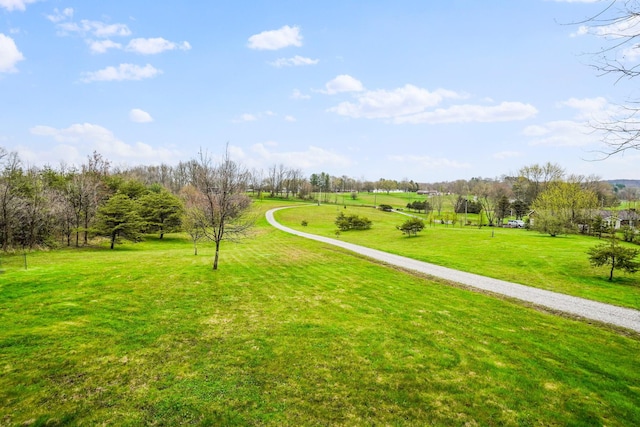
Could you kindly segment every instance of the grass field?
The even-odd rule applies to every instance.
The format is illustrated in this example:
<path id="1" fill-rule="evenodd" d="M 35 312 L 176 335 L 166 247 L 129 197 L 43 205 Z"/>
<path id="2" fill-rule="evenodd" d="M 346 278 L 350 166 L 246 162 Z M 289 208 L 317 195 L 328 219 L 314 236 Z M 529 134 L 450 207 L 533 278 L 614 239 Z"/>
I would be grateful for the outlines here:
<path id="1" fill-rule="evenodd" d="M 190 242 L 180 234 L 117 247 L 113 252 L 103 247 L 28 254 L 29 269 L 24 270 L 20 254 L 1 259 L 0 293 L 0 425 L 437 425 L 554 425 L 640 425 L 640 340 L 604 328 L 536 311 L 513 302 L 439 284 L 367 261 L 348 252 L 272 230 L 260 219 L 253 238 L 241 244 L 223 244 L 219 272 L 211 271 L 212 246 L 201 246 L 199 256 L 193 256 Z M 263 201 L 263 209 L 274 205 Z"/>
<path id="2" fill-rule="evenodd" d="M 278 211 L 275 217 L 284 224 L 293 228 L 329 237 L 335 237 L 334 219 L 340 211 L 365 216 L 373 221 L 372 230 L 342 232 L 339 239 L 452 268 L 618 305 L 640 309 L 640 283 L 637 275 L 627 275 L 616 271 L 614 282 L 609 282 L 606 268 L 591 268 L 586 250 L 599 243 L 598 239 L 588 236 L 572 235 L 553 237 L 522 229 L 469 227 L 437 225 L 428 226 L 416 237 L 406 237 L 395 228 L 408 218 L 396 213 L 383 212 L 370 208 L 349 207 L 345 210 L 342 206 L 322 205 Z M 300 225 L 303 218 L 309 223 L 305 228 Z"/>

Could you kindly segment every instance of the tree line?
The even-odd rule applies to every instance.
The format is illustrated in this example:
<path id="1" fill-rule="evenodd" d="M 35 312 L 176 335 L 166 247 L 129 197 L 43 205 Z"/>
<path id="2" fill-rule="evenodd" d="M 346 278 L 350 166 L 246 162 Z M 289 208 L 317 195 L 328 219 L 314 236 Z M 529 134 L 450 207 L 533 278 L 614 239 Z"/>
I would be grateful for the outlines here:
<path id="1" fill-rule="evenodd" d="M 199 239 L 206 238 L 214 242 L 216 249 L 213 268 L 217 270 L 220 245 L 223 240 L 231 240 L 243 234 L 250 228 L 252 221 L 246 215 L 251 199 L 246 195 L 250 175 L 243 167 L 230 159 L 227 150 L 220 160 L 215 160 L 206 152 L 201 152 L 198 157 L 173 167 L 165 166 L 140 166 L 129 169 L 113 168 L 110 162 L 95 152 L 81 165 L 70 167 L 63 165 L 56 169 L 49 166 L 39 168 L 25 166 L 17 154 L 0 148 L 0 244 L 3 251 L 44 247 L 81 246 L 89 244 L 92 238 L 99 236 L 108 237 L 111 249 L 122 239 L 137 241 L 146 233 L 158 233 L 161 240 L 165 233 L 181 230 L 190 234 L 196 246 Z"/>
<path id="2" fill-rule="evenodd" d="M 17 248 L 87 245 L 93 236 L 108 236 L 112 246 L 121 239 L 139 240 L 143 233 L 163 233 L 180 230 L 190 233 L 196 253 L 198 240 L 205 238 L 215 240 L 217 249 L 222 240 L 243 234 L 248 230 L 250 221 L 240 221 L 249 207 L 250 195 L 328 201 L 337 201 L 337 194 L 351 194 L 355 198 L 359 192 L 426 191 L 430 196 L 407 207 L 419 211 L 432 211 L 440 216 L 443 210 L 459 213 L 483 213 L 488 225 L 501 224 L 504 218 L 514 216 L 519 219 L 535 211 L 535 222 L 550 231 L 565 232 L 585 223 L 585 212 L 592 216 L 595 209 L 617 205 L 619 198 L 636 199 L 635 189 L 611 186 L 597 177 L 569 175 L 558 165 L 551 163 L 522 167 L 517 173 L 492 179 L 476 178 L 448 182 L 422 183 L 407 179 L 398 181 L 384 178 L 373 181 L 345 176 L 332 176 L 324 172 L 314 173 L 306 178 L 301 170 L 276 164 L 266 170 L 248 170 L 230 159 L 227 152 L 219 162 L 206 152 L 175 165 L 152 165 L 117 168 L 98 153 L 92 153 L 81 166 L 37 167 L 25 166 L 17 154 L 0 148 L 0 245 L 4 251 Z"/>

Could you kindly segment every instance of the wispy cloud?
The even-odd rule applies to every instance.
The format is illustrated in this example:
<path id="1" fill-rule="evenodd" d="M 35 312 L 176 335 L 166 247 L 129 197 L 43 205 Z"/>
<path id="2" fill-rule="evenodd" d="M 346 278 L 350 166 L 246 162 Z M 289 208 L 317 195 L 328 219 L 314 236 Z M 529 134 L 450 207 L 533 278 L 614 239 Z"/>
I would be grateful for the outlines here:
<path id="1" fill-rule="evenodd" d="M 336 168 L 346 168 L 352 163 L 347 157 L 319 147 L 311 145 L 302 150 L 296 151 L 277 151 L 277 143 L 269 142 L 271 143 L 260 143 L 252 145 L 248 154 L 244 154 L 245 158 L 242 160 L 253 164 L 250 166 L 265 168 L 275 164 L 283 164 L 287 166 L 309 170 L 329 167 Z"/>
<path id="2" fill-rule="evenodd" d="M 413 124 L 425 123 L 430 124 L 455 123 L 465 123 L 474 122 L 485 123 L 515 121 L 524 120 L 534 117 L 538 111 L 533 105 L 519 102 L 503 102 L 496 105 L 473 105 L 469 104 L 459 105 L 455 105 L 448 108 L 442 108 L 417 114 L 397 117 L 393 119 L 393 123 L 400 124 L 406 123 Z"/>
<path id="3" fill-rule="evenodd" d="M 294 89 L 290 97 L 291 99 L 300 100 L 306 100 L 311 98 L 311 96 L 306 94 L 303 94 L 300 90 L 296 89 Z"/>
<path id="4" fill-rule="evenodd" d="M 77 35 L 84 38 L 89 46 L 92 53 L 105 53 L 111 49 L 117 49 L 144 55 L 151 55 L 173 50 L 191 50 L 191 45 L 186 41 L 178 43 L 167 40 L 161 37 L 143 38 L 133 38 L 125 45 L 110 39 L 114 37 L 128 37 L 133 33 L 126 24 L 116 23 L 109 23 L 84 19 L 78 22 L 73 21 L 74 10 L 70 7 L 61 11 L 55 8 L 53 14 L 47 15 L 47 19 L 55 24 L 60 35 Z"/>
<path id="5" fill-rule="evenodd" d="M 291 58 L 280 58 L 270 63 L 270 65 L 278 68 L 294 66 L 315 65 L 319 63 L 319 59 L 312 59 L 297 55 Z"/>
<path id="6" fill-rule="evenodd" d="M 500 160 L 504 160 L 523 156 L 525 154 L 524 153 L 517 151 L 513 151 L 505 150 L 507 151 L 502 151 L 492 154 L 492 158 L 494 158 Z"/>
<path id="7" fill-rule="evenodd" d="M 271 111 L 267 110 L 267 111 L 256 113 L 245 113 L 241 115 L 237 118 L 232 121 L 235 123 L 252 122 L 261 119 L 265 117 L 270 117 L 278 115 Z"/>
<path id="8" fill-rule="evenodd" d="M 264 31 L 258 34 L 253 35 L 249 37 L 247 46 L 251 49 L 264 50 L 278 50 L 290 46 L 294 46 L 298 47 L 302 46 L 302 41 L 303 37 L 300 33 L 300 28 L 297 26 L 291 27 L 286 25 L 277 30 Z"/>
<path id="9" fill-rule="evenodd" d="M 471 167 L 470 164 L 444 158 L 436 158 L 428 156 L 412 155 L 392 155 L 387 157 L 390 161 L 407 164 L 416 164 L 422 167 L 429 168 L 442 168 L 465 169 Z"/>
<path id="10" fill-rule="evenodd" d="M 99 125 L 88 123 L 78 123 L 62 129 L 42 125 L 33 127 L 30 131 L 33 135 L 49 137 L 58 143 L 73 147 L 75 151 L 88 150 L 87 154 L 95 150 L 115 161 L 128 162 L 132 161 L 150 163 L 171 162 L 179 155 L 177 151 L 165 148 L 155 148 L 148 144 L 140 142 L 129 144 L 119 139 L 109 130 Z"/>
<path id="11" fill-rule="evenodd" d="M 26 10 L 26 5 L 33 3 L 39 0 L 0 0 L 0 7 L 4 8 L 9 11 L 18 10 L 22 11 Z"/>
<path id="12" fill-rule="evenodd" d="M 621 115 L 620 107 L 609 104 L 605 98 L 597 97 L 594 98 L 571 98 L 558 104 L 558 108 L 570 108 L 572 112 L 568 119 L 550 121 L 525 127 L 522 134 L 530 138 L 529 144 L 536 146 L 565 147 L 581 147 L 601 144 L 602 136 L 591 124 L 607 122 Z"/>
<path id="13" fill-rule="evenodd" d="M 144 67 L 132 64 L 120 64 L 118 67 L 110 66 L 98 71 L 85 73 L 81 81 L 86 83 L 98 81 L 113 81 L 136 80 L 141 80 L 155 77 L 163 72 L 148 64 L 144 66 Z"/>
<path id="14" fill-rule="evenodd" d="M 65 20 L 69 19 L 73 17 L 74 12 L 73 8 L 66 8 L 61 11 L 59 9 L 55 8 L 53 14 L 47 15 L 46 14 L 46 18 L 50 21 L 54 23 L 58 23 Z"/>
<path id="15" fill-rule="evenodd" d="M 91 35 L 98 38 L 119 37 L 124 37 L 133 34 L 127 25 L 118 23 L 110 24 L 99 21 L 93 21 L 84 19 L 79 22 L 60 22 L 56 25 L 60 34 L 64 35 L 69 34 L 77 34 L 82 36 Z"/>
<path id="16" fill-rule="evenodd" d="M 157 54 L 165 51 L 176 50 L 191 50 L 191 45 L 187 42 L 177 43 L 169 41 L 161 37 L 154 38 L 140 38 L 132 39 L 128 44 L 126 48 L 127 51 L 134 52 L 139 54 L 148 55 Z"/>

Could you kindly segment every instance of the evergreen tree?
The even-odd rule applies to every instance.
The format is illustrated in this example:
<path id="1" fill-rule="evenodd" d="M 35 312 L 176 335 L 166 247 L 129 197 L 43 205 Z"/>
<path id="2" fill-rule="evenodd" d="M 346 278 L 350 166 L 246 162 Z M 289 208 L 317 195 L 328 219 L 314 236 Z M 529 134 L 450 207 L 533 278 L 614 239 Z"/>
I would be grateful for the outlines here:
<path id="1" fill-rule="evenodd" d="M 123 238 L 135 242 L 142 240 L 142 230 L 144 229 L 145 223 L 138 212 L 139 206 L 125 194 L 116 194 L 110 198 L 107 202 L 98 209 L 95 230 L 96 234 L 110 238 L 110 248 L 113 249 L 116 242 L 119 238 Z"/>
<path id="2" fill-rule="evenodd" d="M 140 208 L 140 213 L 142 217 L 147 224 L 147 231 L 159 232 L 161 240 L 166 232 L 170 232 L 176 230 L 180 226 L 183 207 L 181 200 L 177 197 L 165 190 L 158 192 L 151 192 L 140 197 L 138 201 Z"/>
<path id="3" fill-rule="evenodd" d="M 602 243 L 588 250 L 589 258 L 592 265 L 598 267 L 606 265 L 610 267 L 609 281 L 613 281 L 613 273 L 616 268 L 621 269 L 628 273 L 634 273 L 640 269 L 640 262 L 634 260 L 640 252 L 640 250 L 631 248 L 621 247 L 615 233 L 611 235 L 609 243 Z"/>

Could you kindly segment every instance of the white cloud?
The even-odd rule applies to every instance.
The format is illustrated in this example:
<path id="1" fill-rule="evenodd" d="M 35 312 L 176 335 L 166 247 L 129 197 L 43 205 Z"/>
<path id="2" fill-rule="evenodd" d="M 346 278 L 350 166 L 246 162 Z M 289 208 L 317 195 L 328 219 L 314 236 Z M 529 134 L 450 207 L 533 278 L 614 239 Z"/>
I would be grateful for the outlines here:
<path id="1" fill-rule="evenodd" d="M 318 169 L 324 167 L 338 168 L 342 167 L 347 168 L 351 163 L 348 158 L 343 156 L 316 146 L 308 146 L 306 150 L 300 151 L 277 152 L 273 150 L 278 144 L 271 142 L 254 144 L 250 149 L 251 153 L 243 160 L 248 163 L 254 163 L 250 166 L 259 167 L 267 167 L 274 164 L 283 164 L 290 167 L 306 169 Z"/>
<path id="2" fill-rule="evenodd" d="M 537 145 L 559 147 L 575 147 L 601 144 L 602 135 L 591 125 L 610 121 L 625 114 L 624 109 L 608 103 L 606 99 L 602 97 L 594 98 L 571 98 L 558 104 L 559 108 L 568 107 L 573 110 L 572 118 L 557 120 L 525 127 L 522 134 L 530 138 L 529 145 Z"/>
<path id="3" fill-rule="evenodd" d="M 15 66 L 18 62 L 24 60 L 24 56 L 18 49 L 13 39 L 1 33 L 0 34 L 0 73 L 10 73 L 18 71 Z"/>
<path id="4" fill-rule="evenodd" d="M 242 122 L 248 122 L 255 121 L 257 120 L 257 116 L 253 114 L 245 113 L 244 113 L 237 119 L 233 121 L 237 123 Z"/>
<path id="5" fill-rule="evenodd" d="M 236 119 L 233 120 L 234 123 L 250 122 L 258 120 L 263 118 L 266 117 L 276 116 L 277 114 L 271 111 L 267 110 L 268 111 L 260 112 L 255 114 L 249 113 L 245 113 L 241 115 Z"/>
<path id="6" fill-rule="evenodd" d="M 415 164 L 425 168 L 432 168 L 465 169 L 470 167 L 471 165 L 467 163 L 462 163 L 457 161 L 444 158 L 434 158 L 429 156 L 409 155 L 392 155 L 387 158 L 392 161 L 404 164 Z"/>
<path id="7" fill-rule="evenodd" d="M 291 46 L 302 47 L 302 37 L 300 33 L 300 28 L 296 26 L 292 27 L 286 25 L 277 30 L 265 31 L 251 36 L 248 40 L 248 47 L 252 49 L 265 50 L 276 50 Z"/>
<path id="8" fill-rule="evenodd" d="M 576 98 L 571 98 L 558 104 L 561 108 L 565 106 L 577 110 L 576 119 L 586 120 L 601 119 L 616 113 L 617 108 L 609 104 L 607 100 L 603 97 L 597 97 L 595 98 L 584 98 L 580 99 Z"/>
<path id="9" fill-rule="evenodd" d="M 118 36 L 123 37 L 131 35 L 131 31 L 126 24 L 109 24 L 99 21 L 81 20 L 80 23 L 72 22 L 64 22 L 57 24 L 57 28 L 60 30 L 61 34 L 76 33 L 83 36 L 87 34 L 93 35 L 94 37 L 105 38 Z"/>
<path id="10" fill-rule="evenodd" d="M 393 90 L 373 90 L 363 91 L 362 83 L 348 76 L 338 76 L 343 78 L 333 80 L 326 85 L 327 89 L 324 93 L 334 93 L 351 90 L 361 90 L 355 96 L 355 102 L 345 101 L 327 110 L 343 116 L 354 118 L 379 119 L 390 119 L 394 124 L 445 123 L 488 122 L 497 122 L 527 119 L 537 114 L 537 109 L 529 104 L 517 102 L 505 102 L 495 105 L 477 105 L 465 104 L 429 110 L 446 100 L 468 98 L 467 94 L 444 89 L 439 89 L 431 91 L 409 84 Z"/>
<path id="11" fill-rule="evenodd" d="M 492 106 L 464 104 L 466 105 L 455 105 L 448 108 L 441 108 L 431 111 L 405 116 L 395 117 L 393 121 L 397 124 L 409 123 L 413 124 L 426 123 L 430 124 L 479 122 L 483 123 L 513 121 L 529 119 L 537 114 L 537 109 L 532 105 L 519 102 L 504 102 Z"/>
<path id="12" fill-rule="evenodd" d="M 120 64 L 117 68 L 112 66 L 93 72 L 85 73 L 82 81 L 87 83 L 97 81 L 112 81 L 135 80 L 140 80 L 154 77 L 163 72 L 148 64 L 143 67 L 132 64 Z"/>
<path id="13" fill-rule="evenodd" d="M 349 75 L 340 75 L 325 84 L 325 90 L 321 90 L 320 92 L 328 94 L 334 94 L 346 92 L 359 92 L 364 90 L 363 84 L 358 80 Z"/>
<path id="14" fill-rule="evenodd" d="M 177 43 L 169 41 L 161 37 L 155 38 L 140 38 L 132 39 L 127 46 L 125 50 L 146 55 L 157 54 L 165 51 L 178 49 L 183 50 L 191 50 L 191 45 L 187 42 Z"/>
<path id="15" fill-rule="evenodd" d="M 629 62 L 636 63 L 640 57 L 640 46 L 636 44 L 636 45 L 631 46 L 626 48 L 622 50 L 621 55 L 621 59 L 625 62 Z"/>
<path id="16" fill-rule="evenodd" d="M 521 152 L 515 151 L 510 151 L 506 150 L 508 151 L 504 151 L 493 153 L 492 157 L 499 160 L 503 160 L 518 157 L 525 155 Z"/>
<path id="17" fill-rule="evenodd" d="M 45 16 L 50 21 L 54 23 L 58 23 L 65 20 L 72 18 L 74 12 L 73 8 L 66 8 L 61 11 L 59 9 L 55 8 L 53 14 Z"/>
<path id="18" fill-rule="evenodd" d="M 122 49 L 122 44 L 114 42 L 110 40 L 102 40 L 100 41 L 86 40 L 89 45 L 92 53 L 105 53 L 109 49 Z"/>
<path id="19" fill-rule="evenodd" d="M 443 89 L 439 89 L 433 92 L 408 84 L 403 87 L 391 91 L 383 90 L 367 91 L 361 94 L 356 95 L 357 102 L 343 102 L 327 111 L 354 118 L 366 118 L 370 119 L 381 118 L 392 118 L 406 115 L 419 113 L 430 107 L 437 105 L 446 98 L 460 98 L 466 96 L 465 95 Z"/>
<path id="20" fill-rule="evenodd" d="M 95 150 L 104 155 L 112 161 L 131 162 L 137 163 L 142 162 L 150 163 L 171 162 L 181 154 L 177 151 L 164 148 L 155 148 L 147 144 L 140 142 L 128 144 L 119 139 L 110 131 L 102 126 L 89 123 L 74 124 L 67 128 L 59 129 L 48 126 L 35 126 L 30 130 L 32 134 L 40 136 L 53 138 L 53 140 L 67 146 L 73 147 L 77 151 L 83 150 L 88 154 Z"/>
<path id="21" fill-rule="evenodd" d="M 0 7 L 7 9 L 8 11 L 17 10 L 23 11 L 26 10 L 26 5 L 32 3 L 34 3 L 38 0 L 0 0 Z"/>
<path id="22" fill-rule="evenodd" d="M 629 17 L 622 19 L 612 19 L 608 22 L 605 17 L 602 21 L 594 20 L 594 22 L 598 23 L 613 22 L 608 25 L 596 25 L 592 26 L 584 25 L 579 26 L 577 31 L 570 35 L 575 36 L 581 36 L 589 34 L 613 39 L 626 38 L 634 38 L 637 34 L 637 29 L 640 24 L 640 16 L 636 14 L 630 14 Z"/>
<path id="23" fill-rule="evenodd" d="M 286 115 L 284 118 L 285 121 L 290 122 L 295 122 L 297 121 L 296 118 L 290 115 Z"/>
<path id="24" fill-rule="evenodd" d="M 298 89 L 294 89 L 290 97 L 291 99 L 300 100 L 304 100 L 309 99 L 312 97 L 310 95 L 304 94 L 299 90 Z"/>
<path id="25" fill-rule="evenodd" d="M 291 58 L 280 58 L 270 63 L 273 67 L 274 66 L 278 68 L 292 66 L 316 65 L 320 61 L 317 59 L 312 59 L 297 55 Z"/>
<path id="26" fill-rule="evenodd" d="M 153 120 L 152 116 L 147 112 L 143 110 L 135 108 L 129 112 L 129 117 L 132 122 L 141 123 L 145 123 L 152 122 Z"/>
<path id="27" fill-rule="evenodd" d="M 523 135 L 528 136 L 533 138 L 529 145 L 538 145 L 559 147 L 564 146 L 574 147 L 591 145 L 600 139 L 594 135 L 593 129 L 589 128 L 587 123 L 568 120 L 559 120 L 545 123 L 544 125 L 528 126 L 523 131 Z"/>

